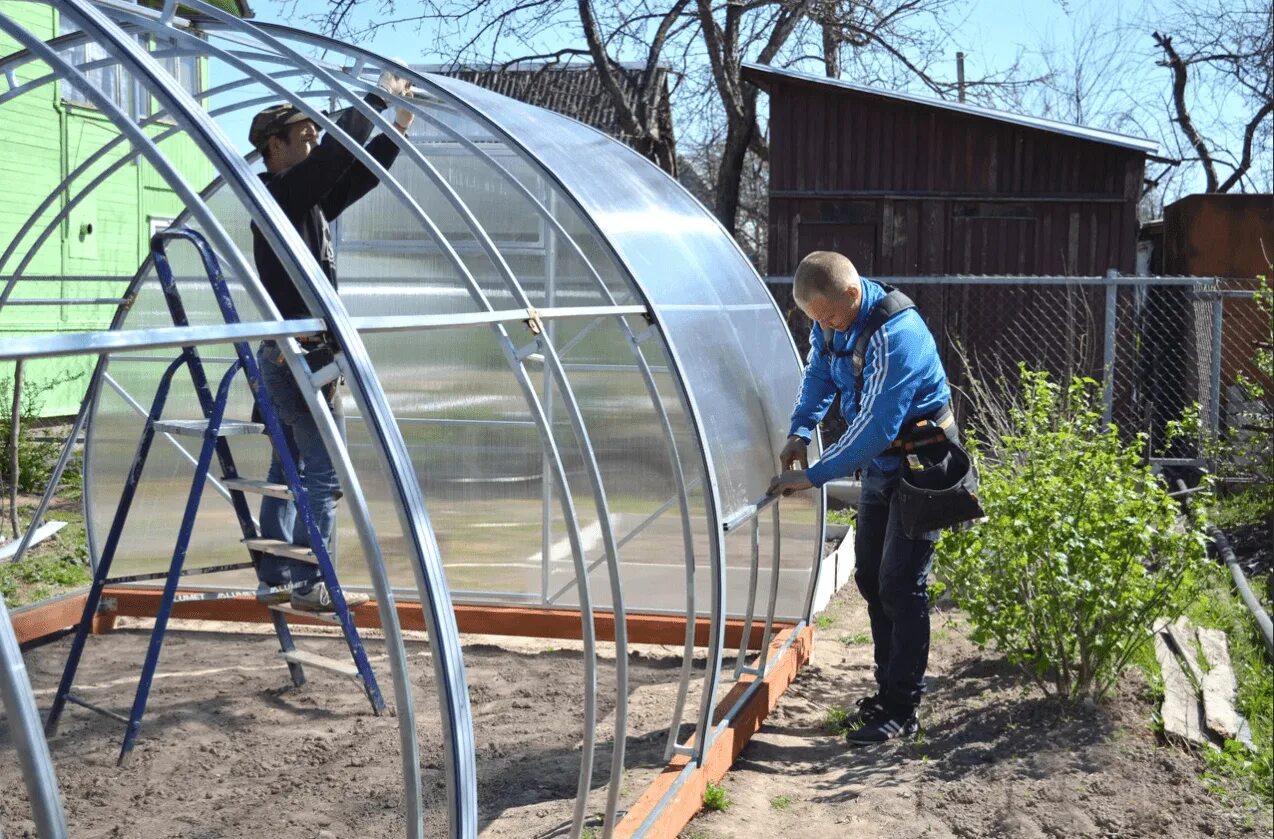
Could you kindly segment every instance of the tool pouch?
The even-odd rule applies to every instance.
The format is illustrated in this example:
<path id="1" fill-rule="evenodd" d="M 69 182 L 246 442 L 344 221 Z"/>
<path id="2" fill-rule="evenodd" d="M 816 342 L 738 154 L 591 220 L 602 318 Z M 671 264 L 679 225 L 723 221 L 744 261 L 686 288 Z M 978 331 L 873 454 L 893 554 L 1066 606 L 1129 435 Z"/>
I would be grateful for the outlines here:
<path id="1" fill-rule="evenodd" d="M 944 440 L 916 450 L 912 456 L 903 460 L 896 497 L 900 510 L 901 525 L 905 536 L 912 539 L 924 538 L 930 532 L 959 526 L 982 519 L 985 515 L 977 496 L 979 481 L 977 472 L 967 452 L 956 441 Z"/>

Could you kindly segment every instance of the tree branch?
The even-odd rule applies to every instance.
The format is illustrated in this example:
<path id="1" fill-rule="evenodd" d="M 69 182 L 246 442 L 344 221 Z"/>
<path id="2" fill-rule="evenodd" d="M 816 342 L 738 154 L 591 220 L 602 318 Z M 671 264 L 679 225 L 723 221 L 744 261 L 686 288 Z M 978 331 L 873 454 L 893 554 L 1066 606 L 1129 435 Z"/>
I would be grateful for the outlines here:
<path id="1" fill-rule="evenodd" d="M 1228 192 L 1246 173 L 1252 165 L 1252 148 L 1255 133 L 1261 122 L 1274 111 L 1274 102 L 1267 101 L 1249 122 L 1245 129 L 1242 155 L 1239 163 L 1234 172 L 1215 190 L 1222 193 Z"/>
<path id="2" fill-rule="evenodd" d="M 1168 58 L 1160 64 L 1169 68 L 1173 75 L 1173 100 L 1177 115 L 1176 121 L 1199 156 L 1206 178 L 1206 192 L 1213 193 L 1218 191 L 1218 179 L 1211 153 L 1191 119 L 1185 99 L 1185 92 L 1188 78 L 1186 65 L 1173 46 L 1171 37 L 1154 32 L 1152 36 Z"/>

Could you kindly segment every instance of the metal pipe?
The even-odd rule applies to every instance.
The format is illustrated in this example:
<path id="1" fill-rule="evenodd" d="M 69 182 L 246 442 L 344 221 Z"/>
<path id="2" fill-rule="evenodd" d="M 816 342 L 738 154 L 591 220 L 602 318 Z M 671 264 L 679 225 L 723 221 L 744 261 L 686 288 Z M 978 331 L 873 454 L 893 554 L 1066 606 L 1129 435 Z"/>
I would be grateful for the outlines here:
<path id="1" fill-rule="evenodd" d="M 330 290 L 315 282 L 320 273 L 295 232 L 256 180 L 190 97 L 178 87 L 167 87 L 158 80 L 164 77 L 162 70 L 97 12 L 79 0 L 69 0 L 64 11 L 77 19 L 83 29 L 97 34 L 98 40 L 124 59 L 142 77 L 147 88 L 190 128 L 192 138 L 221 170 L 284 259 L 284 263 L 312 307 L 323 310 L 334 332 L 359 363 L 350 366 L 356 399 L 366 403 L 374 399 L 377 419 L 389 414 L 378 384 L 366 377 L 367 362 L 357 335 L 349 336 L 343 313 Z M 90 92 L 101 109 L 145 152 L 146 156 L 200 220 L 216 243 L 246 277 L 253 275 L 221 226 L 144 133 L 106 98 Z M 406 459 L 401 437 L 386 431 L 383 419 L 373 430 L 373 439 L 379 439 L 399 501 L 399 512 L 420 564 L 429 565 L 427 524 L 421 507 L 411 497 L 415 476 L 403 477 L 399 462 Z M 430 602 L 425 614 L 437 646 L 434 658 L 446 709 L 452 712 L 461 701 L 453 676 L 463 685 L 462 665 L 445 667 L 455 658 L 448 648 L 455 637 L 453 615 L 442 615 L 443 631 L 438 632 L 439 604 Z M 10 33 L 57 70 L 73 78 L 78 75 L 45 45 L 20 30 Z M 302 382 L 307 374 L 295 348 L 290 342 L 285 353 L 294 376 Z M 316 397 L 304 389 L 330 450 L 334 446 Z M 261 288 L 249 284 L 248 289 L 267 312 L 278 313 Z M 431 593 L 422 588 L 422 602 L 445 591 L 445 580 Z M 375 555 L 375 541 L 363 533 L 370 557 Z M 449 768 L 464 760 L 452 751 Z M 400 703 L 400 722 L 411 710 Z"/>
<path id="2" fill-rule="evenodd" d="M 742 674 L 746 661 L 746 655 L 751 634 L 755 605 L 756 587 L 758 582 L 760 545 L 759 530 L 759 518 L 754 516 L 751 520 L 752 526 L 750 530 L 750 554 L 749 573 L 747 587 L 747 603 L 744 615 L 744 621 L 733 676 L 737 681 Z"/>
<path id="3" fill-rule="evenodd" d="M 1274 658 L 1274 624 L 1251 589 L 1225 534 L 1214 526 L 1210 526 L 1210 533 L 1220 552 L 1224 562 L 1230 571 L 1233 580 L 1242 600 L 1257 624 L 1263 636 L 1268 653 Z"/>
<path id="4" fill-rule="evenodd" d="M 67 835 L 67 827 L 53 764 L 21 651 L 2 595 L 0 595 L 0 666 L 0 693 L 11 736 L 16 747 L 38 834 L 43 839 L 64 839 Z"/>

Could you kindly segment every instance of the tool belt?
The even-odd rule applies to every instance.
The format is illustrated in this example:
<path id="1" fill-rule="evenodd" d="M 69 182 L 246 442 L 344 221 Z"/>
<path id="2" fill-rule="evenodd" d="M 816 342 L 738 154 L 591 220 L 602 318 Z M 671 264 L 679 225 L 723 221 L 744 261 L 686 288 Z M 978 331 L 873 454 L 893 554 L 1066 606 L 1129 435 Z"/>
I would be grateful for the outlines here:
<path id="1" fill-rule="evenodd" d="M 976 469 L 968 453 L 959 443 L 958 430 L 949 406 L 945 406 L 932 416 L 907 424 L 899 436 L 884 453 L 902 455 L 897 493 L 902 528 L 905 536 L 914 539 L 926 538 L 933 531 L 966 525 L 986 517 L 977 496 L 979 481 Z"/>

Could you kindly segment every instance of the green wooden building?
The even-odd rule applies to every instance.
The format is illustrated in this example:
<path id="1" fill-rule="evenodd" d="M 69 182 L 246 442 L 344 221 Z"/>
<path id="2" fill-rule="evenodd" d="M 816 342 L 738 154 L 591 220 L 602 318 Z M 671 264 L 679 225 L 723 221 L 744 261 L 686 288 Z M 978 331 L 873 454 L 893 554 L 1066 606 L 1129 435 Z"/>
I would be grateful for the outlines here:
<path id="1" fill-rule="evenodd" d="M 60 194 L 0 267 L 0 275 L 48 278 L 20 281 L 0 313 L 0 341 L 9 336 L 83 331 L 108 327 L 117 306 L 82 302 L 118 297 L 143 260 L 151 233 L 171 222 L 184 206 L 148 163 L 138 160 L 121 167 L 81 202 L 42 242 L 36 242 L 67 199 Z M 0 254 L 8 248 L 27 219 L 70 173 L 118 133 L 77 87 L 60 81 L 0 105 Z M 42 393 L 42 415 L 50 418 L 75 414 L 94 361 L 93 357 L 33 360 L 25 369 L 25 392 Z M 112 66 L 89 71 L 90 82 L 140 122 L 157 109 L 152 97 Z M 72 31 L 49 4 L 0 0 L 0 12 L 47 39 Z M 214 172 L 190 140 L 178 136 L 161 144 L 165 153 L 197 188 L 209 183 Z M 191 93 L 208 85 L 206 63 L 191 57 L 165 58 L 161 62 Z M 72 195 L 131 148 L 123 144 L 73 182 Z M 78 64 L 106 56 L 91 45 L 67 49 L 65 55 Z M 7 406 L 14 369 L 12 364 L 0 365 L 0 397 Z M 17 84 L 48 73 L 44 65 L 36 61 L 19 69 Z M 0 33 L 0 56 L 17 51 L 20 46 Z M 244 3 L 218 2 L 238 14 L 250 14 Z M 162 131 L 162 124 L 147 128 L 153 135 Z"/>

